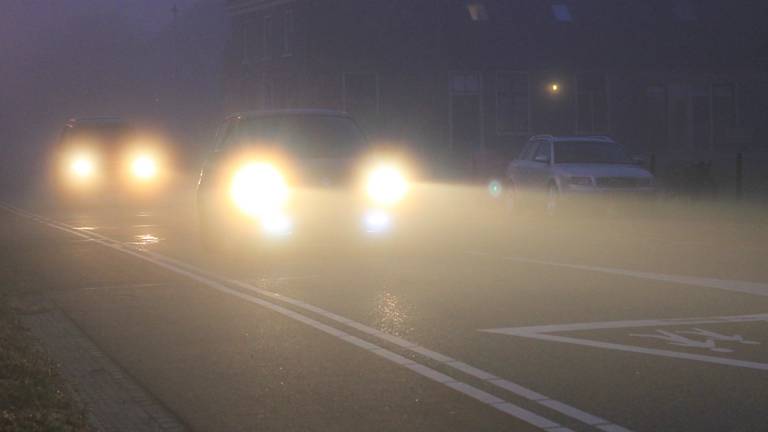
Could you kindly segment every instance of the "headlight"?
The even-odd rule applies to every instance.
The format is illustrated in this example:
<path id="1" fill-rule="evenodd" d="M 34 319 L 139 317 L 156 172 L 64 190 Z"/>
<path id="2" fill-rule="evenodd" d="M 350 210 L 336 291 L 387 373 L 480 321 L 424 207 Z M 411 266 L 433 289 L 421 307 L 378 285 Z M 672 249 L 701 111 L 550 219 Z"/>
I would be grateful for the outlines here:
<path id="1" fill-rule="evenodd" d="M 91 156 L 87 155 L 78 155 L 73 158 L 70 164 L 70 171 L 73 176 L 80 179 L 86 179 L 92 177 L 95 173 L 96 165 L 94 160 Z"/>
<path id="2" fill-rule="evenodd" d="M 392 205 L 402 200 L 405 196 L 408 190 L 408 183 L 403 174 L 397 168 L 390 166 L 380 166 L 371 171 L 367 179 L 367 192 L 369 196 L 376 204 L 385 205 Z"/>
<path id="3" fill-rule="evenodd" d="M 591 177 L 570 177 L 569 182 L 570 185 L 581 186 L 593 186 L 593 182 Z"/>
<path id="4" fill-rule="evenodd" d="M 233 176 L 230 191 L 231 197 L 238 208 L 245 213 L 252 216 L 263 216 L 272 214 L 286 203 L 289 195 L 289 189 L 283 177 L 277 169 L 271 165 L 264 163 L 251 163 L 240 168 Z"/>
<path id="5" fill-rule="evenodd" d="M 141 180 L 148 180 L 154 178 L 157 174 L 158 169 L 156 160 L 150 156 L 146 155 L 142 155 L 135 158 L 132 163 L 131 168 L 132 174 L 137 178 Z"/>

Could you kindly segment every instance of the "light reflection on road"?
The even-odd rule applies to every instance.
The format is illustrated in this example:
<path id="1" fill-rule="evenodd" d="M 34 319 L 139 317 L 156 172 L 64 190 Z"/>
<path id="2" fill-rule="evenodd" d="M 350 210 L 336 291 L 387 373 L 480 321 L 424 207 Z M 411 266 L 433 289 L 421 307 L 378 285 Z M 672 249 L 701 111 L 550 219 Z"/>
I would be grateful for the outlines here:
<path id="1" fill-rule="evenodd" d="M 388 292 L 383 292 L 378 294 L 376 300 L 375 319 L 376 327 L 380 330 L 396 336 L 402 336 L 408 333 L 413 329 L 408 326 L 411 309 L 400 297 Z"/>

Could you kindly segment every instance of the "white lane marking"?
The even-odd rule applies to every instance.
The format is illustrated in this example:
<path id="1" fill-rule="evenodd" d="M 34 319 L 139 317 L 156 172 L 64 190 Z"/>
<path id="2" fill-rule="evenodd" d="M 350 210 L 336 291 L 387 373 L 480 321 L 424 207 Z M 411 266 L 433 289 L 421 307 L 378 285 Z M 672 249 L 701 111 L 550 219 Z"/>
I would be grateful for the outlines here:
<path id="1" fill-rule="evenodd" d="M 491 385 L 527 399 L 571 417 L 574 412 L 584 412 L 563 403 L 552 404 L 548 405 L 543 403 L 551 399 L 534 391 L 480 369 L 471 366 L 452 358 L 420 346 L 414 343 L 328 311 L 318 307 L 281 294 L 259 288 L 243 281 L 231 279 L 230 283 L 239 287 L 317 314 L 326 318 L 348 326 L 378 339 L 384 340 L 406 350 L 414 352 L 439 363 L 486 382 Z M 141 250 L 146 254 L 201 274 L 207 274 L 213 277 L 217 277 L 185 262 L 150 251 Z M 592 422 L 586 424 L 600 428 L 607 425 L 613 427 L 615 431 L 629 432 L 628 429 L 596 416 L 589 414 Z M 586 417 L 580 416 L 571 418 L 581 421 Z"/>
<path id="2" fill-rule="evenodd" d="M 499 258 L 504 260 L 525 263 L 545 265 L 610 274 L 619 275 L 643 279 L 720 289 L 735 292 L 744 293 L 762 296 L 768 296 L 768 283 L 702 277 L 682 275 L 667 274 L 630 270 L 626 269 L 565 263 L 509 256 L 500 256 Z M 467 254 L 483 256 L 495 256 L 491 254 L 482 252 L 471 251 Z"/>
<path id="3" fill-rule="evenodd" d="M 457 380 L 386 349 L 286 308 L 263 299 L 234 290 L 216 281 L 168 262 L 173 259 L 159 259 L 160 255 L 156 253 L 149 254 L 100 235 L 92 239 L 101 245 L 124 253 L 187 277 L 209 287 L 266 308 L 285 316 L 303 323 L 343 341 L 368 351 L 394 363 L 413 371 L 435 382 L 442 384 L 491 407 L 541 429 L 551 431 L 561 431 L 565 432 L 570 430 L 555 422 L 470 385 Z M 82 237 L 88 236 L 67 226 L 35 215 L 34 220 L 58 230 Z M 6 205 L 0 204 L 6 210 L 23 217 L 30 218 L 29 213 Z"/>
<path id="4" fill-rule="evenodd" d="M 147 288 L 165 286 L 169 284 L 165 282 L 154 282 L 150 283 L 125 284 L 105 285 L 87 286 L 80 289 L 88 291 L 102 290 L 125 289 L 132 289 Z"/>
<path id="5" fill-rule="evenodd" d="M 486 382 L 491 385 L 537 403 L 572 418 L 583 422 L 585 415 L 573 416 L 575 412 L 584 412 L 566 404 L 555 401 L 541 394 L 515 383 L 497 376 L 491 373 L 474 367 L 401 338 L 381 331 L 301 301 L 259 288 L 238 280 L 231 280 L 232 283 L 242 288 L 273 298 L 280 300 L 297 307 L 314 312 L 321 316 L 346 325 L 378 339 L 384 340 L 404 349 L 418 354 L 456 370 Z M 610 426 L 616 431 L 628 432 L 629 430 L 599 417 L 587 414 L 590 418 L 588 425 L 597 427 Z M 558 402 L 555 404 L 546 404 L 547 401 Z"/>
<path id="6" fill-rule="evenodd" d="M 278 293 L 259 288 L 243 281 L 233 279 L 228 281 L 239 287 L 317 314 L 326 318 L 348 326 L 378 339 L 384 340 L 406 350 L 414 352 L 439 363 L 486 382 L 494 386 L 535 402 L 541 405 L 559 412 L 569 417 L 575 412 L 584 412 L 562 403 L 548 405 L 543 403 L 551 399 L 525 387 L 431 350 L 404 339 L 381 331 L 307 303 Z M 202 274 L 208 273 L 189 264 L 151 251 L 143 251 L 147 254 Z M 597 416 L 588 415 L 594 420 L 588 425 L 598 427 L 609 425 L 616 431 L 630 432 L 629 430 Z M 584 416 L 571 417 L 582 422 Z"/>
<path id="7" fill-rule="evenodd" d="M 768 322 L 768 314 L 757 314 L 755 315 L 726 316 L 702 318 L 668 319 L 624 321 L 617 321 L 586 323 L 488 329 L 480 330 L 486 332 L 573 344 L 592 347 L 682 359 L 753 369 L 760 370 L 768 370 L 768 363 L 764 363 L 667 350 L 647 348 L 643 347 L 551 334 L 556 333 L 591 330 L 629 328 L 676 326 L 696 324 L 736 323 L 753 322 Z"/>

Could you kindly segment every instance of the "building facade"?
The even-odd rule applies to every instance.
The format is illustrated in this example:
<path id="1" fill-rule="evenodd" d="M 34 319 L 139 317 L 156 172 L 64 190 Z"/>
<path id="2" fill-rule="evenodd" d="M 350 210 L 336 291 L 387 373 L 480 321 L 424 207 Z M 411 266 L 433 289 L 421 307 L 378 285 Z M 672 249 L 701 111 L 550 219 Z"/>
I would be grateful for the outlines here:
<path id="1" fill-rule="evenodd" d="M 626 143 L 635 153 L 655 156 L 660 161 L 711 159 L 747 151 L 768 151 L 768 77 L 765 64 L 768 57 L 767 7 L 759 2 L 728 2 L 713 0 L 230 0 L 228 5 L 234 27 L 227 60 L 226 88 L 228 107 L 231 111 L 299 107 L 342 109 L 354 115 L 374 140 L 404 143 L 441 164 L 475 173 L 492 174 L 514 156 L 528 137 L 535 134 L 606 134 Z"/>

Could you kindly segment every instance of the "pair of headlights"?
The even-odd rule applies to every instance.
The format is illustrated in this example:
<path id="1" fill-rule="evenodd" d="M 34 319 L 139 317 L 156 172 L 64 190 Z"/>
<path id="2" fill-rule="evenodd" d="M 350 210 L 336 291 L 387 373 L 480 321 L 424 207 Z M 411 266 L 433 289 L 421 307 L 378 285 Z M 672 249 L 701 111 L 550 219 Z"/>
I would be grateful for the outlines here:
<path id="1" fill-rule="evenodd" d="M 263 216 L 271 213 L 285 205 L 289 198 L 290 190 L 284 177 L 276 167 L 267 163 L 250 163 L 240 168 L 233 176 L 230 189 L 230 195 L 237 207 L 246 214 L 253 216 Z M 380 165 L 372 169 L 365 178 L 365 189 L 368 196 L 376 205 L 383 206 L 395 205 L 404 198 L 408 190 L 408 183 L 402 171 L 393 165 Z"/>
<path id="2" fill-rule="evenodd" d="M 97 173 L 99 169 L 99 162 L 95 156 L 88 154 L 79 154 L 72 157 L 69 164 L 69 172 L 75 178 L 81 180 L 87 180 L 93 178 Z M 130 172 L 133 177 L 139 180 L 146 181 L 155 178 L 158 174 L 158 165 L 157 161 L 153 156 L 146 154 L 141 154 L 132 158 L 129 163 Z"/>

